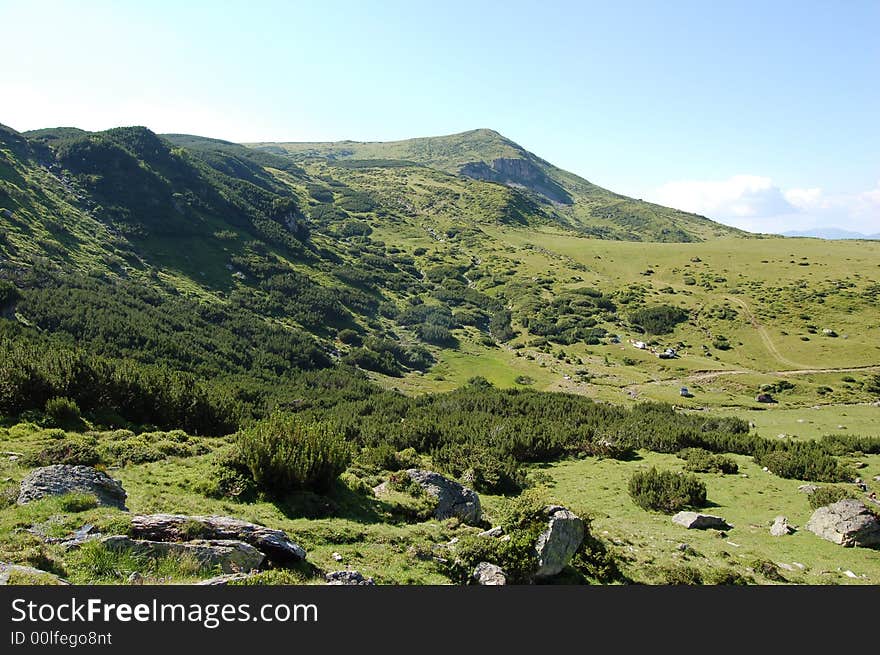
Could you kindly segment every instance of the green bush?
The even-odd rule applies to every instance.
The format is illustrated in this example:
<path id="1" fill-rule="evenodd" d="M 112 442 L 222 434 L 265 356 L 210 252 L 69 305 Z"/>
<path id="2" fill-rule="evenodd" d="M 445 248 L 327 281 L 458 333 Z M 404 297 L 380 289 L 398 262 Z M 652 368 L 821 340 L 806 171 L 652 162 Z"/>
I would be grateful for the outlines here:
<path id="1" fill-rule="evenodd" d="M 844 489 L 837 487 L 824 486 L 817 489 L 808 496 L 809 504 L 814 510 L 824 506 L 832 504 L 841 500 L 854 498 L 853 494 Z"/>
<path id="2" fill-rule="evenodd" d="M 851 480 L 854 476 L 852 471 L 838 462 L 826 449 L 822 444 L 814 442 L 795 442 L 777 443 L 767 442 L 757 449 L 754 455 L 755 462 L 783 478 L 822 482 L 839 482 Z"/>
<path id="3" fill-rule="evenodd" d="M 352 455 L 350 446 L 339 433 L 322 423 L 303 421 L 294 415 L 276 413 L 251 427 L 240 431 L 236 436 L 237 456 L 247 469 L 258 488 L 274 496 L 283 496 L 294 490 L 327 491 L 350 462 Z"/>
<path id="4" fill-rule="evenodd" d="M 703 448 L 687 448 L 679 452 L 678 456 L 685 460 L 685 469 L 692 472 L 707 472 L 729 474 L 734 474 L 738 472 L 738 466 L 735 461 L 728 457 L 721 455 L 715 454 Z"/>
<path id="5" fill-rule="evenodd" d="M 46 466 L 59 464 L 95 466 L 103 460 L 94 446 L 81 440 L 70 439 L 55 443 L 40 451 L 29 455 L 24 458 L 24 463 L 30 466 Z"/>
<path id="6" fill-rule="evenodd" d="M 45 408 L 45 412 L 47 416 L 56 426 L 69 427 L 76 427 L 82 422 L 80 409 L 75 401 L 65 397 L 53 397 L 46 401 Z"/>
<path id="7" fill-rule="evenodd" d="M 634 473 L 629 482 L 628 490 L 631 497 L 636 504 L 646 510 L 652 510 L 667 513 L 673 513 L 689 507 L 696 508 L 706 505 L 706 486 L 696 476 L 670 471 L 659 471 L 653 467 L 647 471 L 641 471 Z"/>

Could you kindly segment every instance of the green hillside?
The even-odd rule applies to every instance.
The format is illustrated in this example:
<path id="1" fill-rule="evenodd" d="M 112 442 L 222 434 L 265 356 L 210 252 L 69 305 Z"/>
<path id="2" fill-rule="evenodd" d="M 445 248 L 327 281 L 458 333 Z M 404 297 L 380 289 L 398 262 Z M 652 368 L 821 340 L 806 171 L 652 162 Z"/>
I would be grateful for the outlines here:
<path id="1" fill-rule="evenodd" d="M 539 497 L 593 516 L 593 538 L 559 582 L 810 582 L 879 582 L 880 570 L 871 551 L 841 548 L 802 530 L 788 540 L 768 537 L 766 523 L 782 510 L 802 525 L 812 510 L 796 487 L 808 480 L 860 495 L 850 480 L 880 475 L 876 401 L 880 398 L 880 242 L 772 238 L 745 234 L 700 217 L 615 195 L 551 165 L 490 130 L 392 143 L 244 144 L 130 127 L 94 133 L 67 127 L 20 133 L 0 125 L 0 439 L 2 488 L 0 558 L 66 574 L 75 582 L 122 582 L 136 564 L 87 549 L 76 555 L 39 536 L 61 537 L 87 523 L 120 530 L 128 515 L 73 498 L 15 506 L 19 480 L 39 465 L 79 462 L 112 470 L 129 492 L 132 512 L 215 512 L 282 528 L 298 536 L 318 569 L 331 571 L 339 555 L 382 583 L 461 583 L 461 572 L 433 552 L 454 537 L 472 539 L 474 528 L 430 519 L 425 499 L 401 483 L 399 470 L 418 465 L 466 482 L 482 494 L 487 520 L 495 524 L 526 515 Z M 708 488 L 708 501 L 737 526 L 728 541 L 701 534 L 689 541 L 698 554 L 675 550 L 681 535 L 664 514 L 644 510 L 628 496 L 628 481 L 650 467 L 693 473 Z M 191 581 L 207 573 L 170 562 L 152 571 L 152 581 Z M 315 570 L 272 570 L 260 575 L 268 582 L 315 581 Z M 306 446 L 269 456 L 265 430 Z M 700 465 L 729 457 L 743 476 Z M 779 573 L 765 564 L 806 560 L 806 568 Z M 372 493 L 382 483 L 390 495 Z"/>
<path id="2" fill-rule="evenodd" d="M 252 148 L 305 162 L 324 160 L 338 166 L 353 167 L 380 166 L 405 166 L 409 161 L 454 175 L 499 183 L 521 190 L 531 196 L 554 221 L 590 235 L 604 238 L 637 241 L 687 242 L 733 235 L 745 236 L 742 232 L 702 217 L 619 195 L 595 185 L 540 158 L 493 130 L 480 129 L 447 136 L 422 138 L 391 142 L 281 143 L 249 143 Z"/>

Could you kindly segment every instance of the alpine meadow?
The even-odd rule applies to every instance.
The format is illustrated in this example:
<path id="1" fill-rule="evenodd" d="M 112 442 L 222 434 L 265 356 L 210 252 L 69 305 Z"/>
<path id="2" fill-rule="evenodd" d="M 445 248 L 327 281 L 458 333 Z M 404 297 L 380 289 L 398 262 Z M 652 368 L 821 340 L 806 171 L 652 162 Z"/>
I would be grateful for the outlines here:
<path id="1" fill-rule="evenodd" d="M 422 584 L 880 584 L 880 312 L 880 241 L 791 238 L 746 232 L 697 215 L 617 194 L 563 170 L 491 129 L 391 142 L 241 143 L 127 126 L 94 133 L 71 127 L 21 132 L 0 125 L 0 578 L 10 583 Z"/>

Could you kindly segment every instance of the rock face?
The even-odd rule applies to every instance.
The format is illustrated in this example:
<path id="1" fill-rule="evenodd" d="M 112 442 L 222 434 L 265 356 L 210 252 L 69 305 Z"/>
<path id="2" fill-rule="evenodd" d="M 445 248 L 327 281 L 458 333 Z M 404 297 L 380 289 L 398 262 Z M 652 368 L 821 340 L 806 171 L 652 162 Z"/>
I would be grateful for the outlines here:
<path id="1" fill-rule="evenodd" d="M 819 487 L 813 484 L 805 484 L 798 487 L 798 492 L 804 493 L 808 495 L 814 493 Z"/>
<path id="2" fill-rule="evenodd" d="M 122 535 L 115 535 L 102 538 L 101 542 L 107 549 L 118 552 L 128 552 L 153 558 L 169 556 L 191 556 L 198 560 L 205 567 L 219 567 L 223 573 L 238 573 L 259 569 L 265 559 L 264 555 L 251 545 L 241 541 L 220 539 L 199 539 L 181 543 L 152 541 L 135 539 Z"/>
<path id="3" fill-rule="evenodd" d="M 787 518 L 784 516 L 777 516 L 775 519 L 773 524 L 770 529 L 770 534 L 773 536 L 786 536 L 795 532 L 795 528 L 789 524 Z"/>
<path id="4" fill-rule="evenodd" d="M 481 517 L 481 509 L 479 497 L 474 491 L 437 473 L 419 469 L 410 469 L 406 471 L 410 479 L 419 484 L 426 493 L 436 498 L 438 502 L 437 507 L 434 512 L 434 517 L 440 520 L 455 517 L 459 518 L 463 523 L 471 525 L 479 524 Z"/>
<path id="5" fill-rule="evenodd" d="M 823 538 L 843 546 L 850 547 L 855 546 L 875 548 L 880 548 L 880 521 L 861 501 L 852 499 L 844 499 L 832 504 L 818 508 L 813 514 L 806 526 L 808 530 Z"/>
<path id="6" fill-rule="evenodd" d="M 556 575 L 565 568 L 583 541 L 586 532 L 583 520 L 566 508 L 556 506 L 552 506 L 545 509 L 548 516 L 548 528 L 539 535 L 535 546 L 538 562 L 538 568 L 535 574 L 535 578 L 544 578 Z"/>
<path id="7" fill-rule="evenodd" d="M 690 511 L 682 511 L 673 516 L 672 521 L 677 524 L 689 529 L 710 529 L 725 530 L 730 529 L 734 526 L 729 525 L 723 518 L 717 516 L 698 513 Z"/>
<path id="8" fill-rule="evenodd" d="M 104 473 L 90 466 L 58 465 L 51 465 L 34 470 L 23 479 L 20 485 L 20 492 L 17 502 L 23 504 L 46 497 L 76 492 L 92 494 L 96 497 L 100 505 L 115 507 L 126 511 L 125 500 L 127 495 L 121 484 Z"/>
<path id="9" fill-rule="evenodd" d="M 373 577 L 365 578 L 359 571 L 345 570 L 326 573 L 325 579 L 328 585 L 370 586 L 376 586 Z"/>
<path id="10" fill-rule="evenodd" d="M 480 562 L 475 568 L 471 578 L 477 585 L 494 586 L 501 586 L 507 584 L 507 577 L 504 571 L 497 565 L 486 562 Z"/>
<path id="11" fill-rule="evenodd" d="M 285 532 L 224 516 L 193 516 L 169 514 L 153 514 L 132 516 L 130 535 L 134 537 L 150 540 L 180 542 L 196 537 L 203 539 L 242 541 L 257 549 L 273 562 L 283 564 L 300 561 L 306 558 L 306 551 L 291 540 Z"/>
<path id="12" fill-rule="evenodd" d="M 0 586 L 5 585 L 16 584 L 31 585 L 35 584 L 46 585 L 70 585 L 67 581 L 54 574 L 42 570 L 27 566 L 8 563 L 0 562 Z"/>

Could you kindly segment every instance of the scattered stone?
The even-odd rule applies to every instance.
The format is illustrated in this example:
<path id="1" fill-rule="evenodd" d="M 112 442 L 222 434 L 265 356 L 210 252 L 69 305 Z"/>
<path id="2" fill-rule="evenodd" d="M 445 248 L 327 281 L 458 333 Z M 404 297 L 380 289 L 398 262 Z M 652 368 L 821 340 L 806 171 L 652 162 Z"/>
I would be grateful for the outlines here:
<path id="1" fill-rule="evenodd" d="M 134 537 L 158 541 L 185 541 L 194 537 L 217 540 L 237 540 L 242 541 L 254 547 L 264 554 L 272 562 L 283 564 L 300 561 L 306 558 L 306 551 L 291 540 L 284 531 L 269 528 L 233 518 L 221 516 L 195 516 L 164 514 L 132 516 L 130 535 Z"/>
<path id="2" fill-rule="evenodd" d="M 472 575 L 472 579 L 477 585 L 492 586 L 502 586 L 507 584 L 507 577 L 504 571 L 497 565 L 487 562 L 480 562 L 475 568 Z"/>
<path id="3" fill-rule="evenodd" d="M 808 494 L 808 495 L 813 493 L 819 488 L 817 485 L 809 484 L 805 484 L 798 487 L 798 492 Z"/>
<path id="4" fill-rule="evenodd" d="M 691 511 L 682 511 L 673 516 L 672 521 L 677 524 L 689 529 L 708 529 L 725 530 L 730 529 L 734 527 L 727 523 L 725 519 L 717 516 L 699 513 Z"/>
<path id="5" fill-rule="evenodd" d="M 585 525 L 582 519 L 568 509 L 558 506 L 550 506 L 544 509 L 548 517 L 548 528 L 540 534 L 535 546 L 538 560 L 538 568 L 535 574 L 535 578 L 544 578 L 556 575 L 563 570 L 582 543 L 586 533 Z"/>
<path id="6" fill-rule="evenodd" d="M 369 586 L 375 586 L 375 582 L 372 577 L 366 578 L 359 572 L 354 570 L 344 570 L 327 573 L 325 577 L 328 585 L 346 585 Z"/>
<path id="7" fill-rule="evenodd" d="M 858 577 L 855 573 L 850 570 L 847 570 L 843 571 L 843 574 L 850 578 L 858 578 Z"/>
<path id="8" fill-rule="evenodd" d="M 217 576 L 194 583 L 195 585 L 204 586 L 225 586 L 232 582 L 244 580 L 253 577 L 248 573 L 232 573 L 230 574 L 225 574 Z"/>
<path id="9" fill-rule="evenodd" d="M 75 465 L 53 465 L 39 468 L 28 474 L 20 483 L 20 492 L 16 503 L 23 504 L 47 497 L 76 492 L 92 494 L 96 497 L 99 505 L 115 507 L 126 511 L 125 500 L 127 495 L 120 482 L 90 466 Z"/>
<path id="10" fill-rule="evenodd" d="M 852 499 L 844 499 L 829 505 L 818 508 L 813 514 L 806 526 L 808 530 L 825 539 L 846 547 L 858 546 L 863 547 L 880 548 L 880 520 L 861 501 Z"/>
<path id="11" fill-rule="evenodd" d="M 340 562 L 341 562 L 343 558 L 341 554 L 337 552 L 333 552 L 331 556 L 335 561 Z"/>
<path id="12" fill-rule="evenodd" d="M 774 403 L 776 402 L 772 395 L 768 393 L 761 393 L 756 396 L 755 401 L 761 403 Z"/>
<path id="13" fill-rule="evenodd" d="M 0 562 L 0 586 L 4 586 L 12 584 L 17 585 L 69 585 L 70 583 L 62 578 L 52 573 L 28 566 L 2 562 Z"/>
<path id="14" fill-rule="evenodd" d="M 774 520 L 773 524 L 770 528 L 770 534 L 775 537 L 786 536 L 792 534 L 796 531 L 795 528 L 788 523 L 788 519 L 784 516 L 777 516 Z"/>
<path id="15" fill-rule="evenodd" d="M 876 481 L 880 482 L 880 475 L 875 475 L 873 478 L 874 481 Z"/>
<path id="16" fill-rule="evenodd" d="M 803 564 L 798 562 L 792 562 L 792 564 L 801 570 L 805 570 L 806 568 L 807 567 Z"/>
<path id="17" fill-rule="evenodd" d="M 504 536 L 504 531 L 501 526 L 497 526 L 482 532 L 477 536 L 483 537 L 487 537 L 498 538 Z"/>
<path id="18" fill-rule="evenodd" d="M 102 535 L 93 524 L 85 524 L 70 535 L 59 540 L 58 542 L 63 549 L 68 551 L 78 549 L 84 543 L 101 537 Z M 46 540 L 50 542 L 55 540 Z"/>
<path id="19" fill-rule="evenodd" d="M 144 585 L 144 578 L 139 572 L 135 571 L 130 574 L 127 579 L 127 583 L 130 585 Z"/>
<path id="20" fill-rule="evenodd" d="M 794 572 L 796 569 L 793 565 L 781 562 L 777 562 L 776 565 L 784 570 L 791 572 Z"/>
<path id="21" fill-rule="evenodd" d="M 192 556 L 207 568 L 219 567 L 223 573 L 234 573 L 259 569 L 266 557 L 251 545 L 241 541 L 222 539 L 200 539 L 180 543 L 154 541 L 135 539 L 122 535 L 114 535 L 102 538 L 101 542 L 107 549 L 118 552 L 128 552 L 153 558 L 169 556 Z"/>
<path id="22" fill-rule="evenodd" d="M 474 491 L 437 473 L 420 469 L 408 469 L 406 473 L 412 481 L 416 482 L 428 494 L 437 499 L 438 503 L 434 513 L 435 518 L 442 520 L 454 517 L 469 525 L 478 525 L 481 519 L 481 509 L 479 497 Z"/>
<path id="23" fill-rule="evenodd" d="M 685 543 L 681 543 L 677 545 L 677 550 L 683 552 L 687 552 L 689 548 L 689 545 Z"/>

